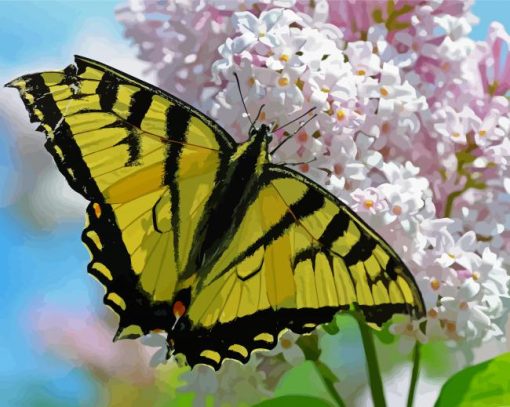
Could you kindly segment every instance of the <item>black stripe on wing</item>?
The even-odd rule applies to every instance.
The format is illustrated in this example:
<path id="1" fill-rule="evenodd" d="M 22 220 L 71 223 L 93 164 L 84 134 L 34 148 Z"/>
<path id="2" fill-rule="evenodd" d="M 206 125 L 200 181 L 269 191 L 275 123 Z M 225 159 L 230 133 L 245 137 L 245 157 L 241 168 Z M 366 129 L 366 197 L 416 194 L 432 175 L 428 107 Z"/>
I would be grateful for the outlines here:
<path id="1" fill-rule="evenodd" d="M 107 98 L 104 103 L 111 103 L 110 108 L 104 110 L 110 110 L 116 100 L 116 91 L 114 92 L 116 86 L 121 83 L 130 84 L 142 88 L 143 91 L 153 95 L 159 95 L 169 100 L 193 116 L 197 117 L 205 123 L 208 127 L 212 129 L 222 152 L 227 153 L 233 152 L 237 144 L 233 139 L 217 122 L 177 97 L 157 87 L 98 61 L 81 56 L 75 55 L 75 61 L 78 74 L 84 73 L 87 67 L 99 70 L 106 73 L 107 77 L 103 76 L 101 82 L 103 82 L 102 87 L 105 91 L 110 90 Z M 142 105 L 147 97 L 140 93 L 140 104 Z M 111 100 L 115 96 L 113 103 Z M 132 119 L 136 119 L 135 115 Z"/>
<path id="2" fill-rule="evenodd" d="M 166 113 L 167 133 L 177 143 L 170 143 L 167 145 L 165 166 L 164 183 L 169 186 L 170 190 L 172 218 L 171 216 L 172 229 L 174 234 L 174 252 L 176 263 L 180 269 L 179 247 L 180 227 L 180 219 L 179 215 L 180 211 L 180 193 L 177 178 L 177 173 L 184 142 L 189 123 L 191 116 L 189 111 L 178 105 L 173 105 L 168 108 Z"/>

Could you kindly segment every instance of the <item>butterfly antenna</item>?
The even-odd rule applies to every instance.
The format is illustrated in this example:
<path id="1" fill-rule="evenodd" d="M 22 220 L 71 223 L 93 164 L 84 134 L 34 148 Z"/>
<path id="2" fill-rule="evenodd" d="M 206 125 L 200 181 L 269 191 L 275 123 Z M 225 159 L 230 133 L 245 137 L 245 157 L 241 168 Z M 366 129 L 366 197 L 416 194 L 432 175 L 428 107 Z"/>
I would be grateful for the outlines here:
<path id="1" fill-rule="evenodd" d="M 317 117 L 317 114 L 315 114 L 306 121 L 292 134 L 287 137 L 276 146 L 269 154 L 272 155 L 283 145 L 292 138 L 303 128 L 312 120 Z"/>
<path id="2" fill-rule="evenodd" d="M 297 121 L 305 116 L 309 113 L 316 109 L 316 107 L 313 107 L 300 116 L 294 119 L 279 127 L 273 130 L 273 132 L 282 129 L 287 126 Z"/>
<path id="3" fill-rule="evenodd" d="M 265 104 L 262 104 L 259 109 L 256 117 L 255 118 L 255 119 L 251 125 L 249 130 L 249 134 L 251 134 L 252 129 L 255 127 L 256 123 L 260 116 L 264 107 L 265 107 Z"/>
<path id="4" fill-rule="evenodd" d="M 252 127 L 254 126 L 254 122 L 253 122 L 245 104 L 243 95 L 241 89 L 240 82 L 238 76 L 236 72 L 232 73 L 234 74 L 237 84 L 238 89 L 241 99 L 244 109 L 251 124 L 251 128 Z"/>
<path id="5" fill-rule="evenodd" d="M 265 104 L 262 104 L 259 109 L 256 117 L 253 124 L 254 126 L 255 124 L 259 118 L 261 114 L 263 109 L 265 106 Z"/>
<path id="6" fill-rule="evenodd" d="M 300 162 L 286 163 L 288 162 L 282 163 L 289 166 L 308 164 L 317 160 L 317 157 L 314 157 L 314 158 L 307 161 Z"/>

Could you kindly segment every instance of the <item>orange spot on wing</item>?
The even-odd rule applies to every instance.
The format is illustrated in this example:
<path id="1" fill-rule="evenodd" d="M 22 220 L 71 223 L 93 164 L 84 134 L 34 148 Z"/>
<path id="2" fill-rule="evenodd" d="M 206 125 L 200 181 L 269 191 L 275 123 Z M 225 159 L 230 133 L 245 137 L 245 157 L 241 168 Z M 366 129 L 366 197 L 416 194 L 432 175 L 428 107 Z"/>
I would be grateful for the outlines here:
<path id="1" fill-rule="evenodd" d="M 96 218 L 100 218 L 101 214 L 101 208 L 99 204 L 97 203 L 93 203 L 93 208 Z"/>
<path id="2" fill-rule="evenodd" d="M 176 301 L 173 306 L 173 313 L 176 318 L 179 318 L 185 314 L 186 310 L 186 308 L 184 304 L 180 301 Z"/>

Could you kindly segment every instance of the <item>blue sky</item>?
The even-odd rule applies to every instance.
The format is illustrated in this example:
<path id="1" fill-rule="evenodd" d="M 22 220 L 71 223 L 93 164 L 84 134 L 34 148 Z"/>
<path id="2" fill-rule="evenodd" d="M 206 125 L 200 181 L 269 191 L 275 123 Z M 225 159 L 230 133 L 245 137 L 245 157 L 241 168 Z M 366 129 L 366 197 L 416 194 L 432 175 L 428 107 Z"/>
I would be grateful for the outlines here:
<path id="1" fill-rule="evenodd" d="M 4 402 L 11 404 L 28 401 L 22 393 L 27 386 L 49 398 L 53 394 L 70 403 L 80 400 L 83 405 L 91 389 L 82 372 L 38 350 L 37 339 L 30 336 L 28 309 L 42 299 L 63 307 L 96 307 L 101 304 L 92 304 L 90 299 L 99 296 L 101 289 L 83 273 L 89 257 L 80 242 L 82 221 L 59 225 L 49 233 L 35 230 L 14 215 L 9 207 L 0 207 L 0 219 L 3 268 L 0 295 L 2 299 L 2 334 L 0 338 L 0 389 Z M 122 36 L 122 26 L 115 20 L 113 11 L 118 1 L 0 1 L 0 83 L 4 83 L 20 74 L 41 69 L 52 69 L 65 66 L 71 62 L 73 54 L 78 53 L 109 62 L 131 61 L 123 68 L 138 77 L 141 73 L 145 64 L 133 62 L 135 51 Z M 484 40 L 490 21 L 498 20 L 510 28 L 510 1 L 479 0 L 472 11 L 480 18 L 480 23 L 473 31 L 472 38 Z M 0 120 L 0 185 L 5 185 L 5 177 L 13 176 L 15 158 L 12 143 L 16 138 L 8 135 L 8 126 Z M 23 110 L 13 91 L 1 88 L 0 97 L 13 99 L 12 104 Z M 41 137 L 41 154 L 46 154 L 43 150 Z"/>

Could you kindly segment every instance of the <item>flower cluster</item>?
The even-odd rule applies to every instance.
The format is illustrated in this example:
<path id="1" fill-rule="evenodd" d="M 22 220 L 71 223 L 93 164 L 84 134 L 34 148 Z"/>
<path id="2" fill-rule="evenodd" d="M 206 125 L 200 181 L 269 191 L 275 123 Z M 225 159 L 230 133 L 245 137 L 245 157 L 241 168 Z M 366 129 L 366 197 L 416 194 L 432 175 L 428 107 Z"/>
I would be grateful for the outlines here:
<path id="1" fill-rule="evenodd" d="M 392 331 L 424 342 L 432 338 L 475 341 L 502 336 L 502 315 L 509 310 L 503 299 L 508 296 L 508 268 L 510 264 L 510 111 L 507 96 L 510 86 L 510 37 L 499 23 L 492 23 L 486 42 L 476 42 L 467 37 L 477 19 L 470 12 L 471 2 L 462 0 L 400 1 L 377 0 L 315 1 L 294 0 L 237 2 L 228 0 L 163 2 L 139 0 L 119 10 L 118 17 L 126 26 L 126 34 L 138 42 L 141 58 L 152 62 L 162 86 L 206 111 L 240 141 L 246 140 L 250 124 L 244 111 L 240 91 L 252 116 L 263 106 L 257 120 L 279 127 L 304 113 L 302 119 L 275 132 L 272 147 L 291 137 L 273 156 L 274 162 L 290 164 L 328 189 L 358 212 L 397 250 L 414 274 L 422 292 L 427 310 L 426 324 L 408 321 L 394 326 Z M 239 77 L 239 90 L 233 73 Z"/>

